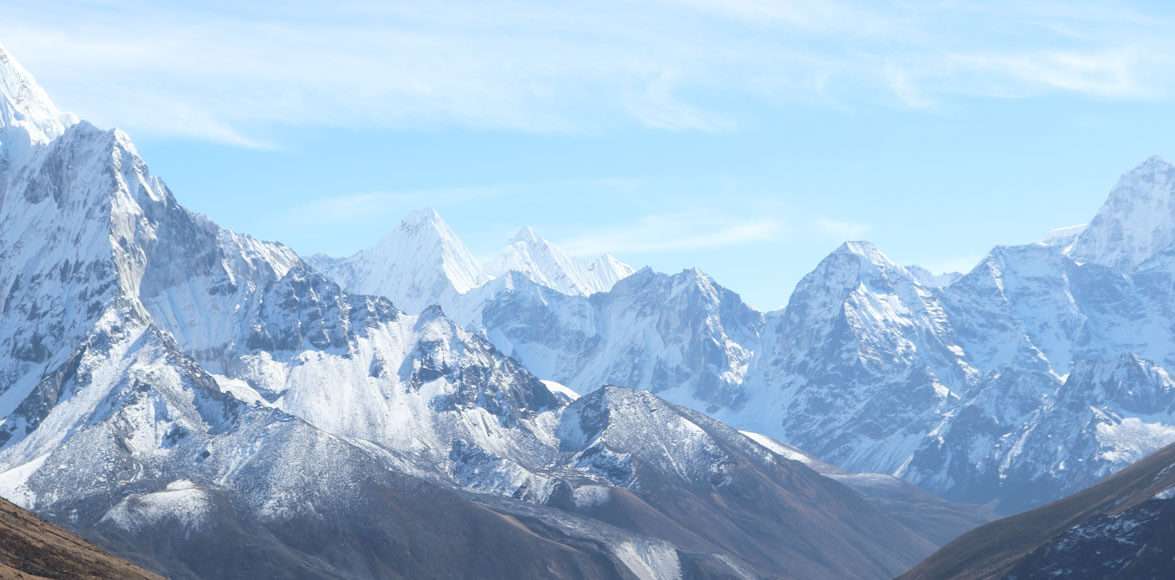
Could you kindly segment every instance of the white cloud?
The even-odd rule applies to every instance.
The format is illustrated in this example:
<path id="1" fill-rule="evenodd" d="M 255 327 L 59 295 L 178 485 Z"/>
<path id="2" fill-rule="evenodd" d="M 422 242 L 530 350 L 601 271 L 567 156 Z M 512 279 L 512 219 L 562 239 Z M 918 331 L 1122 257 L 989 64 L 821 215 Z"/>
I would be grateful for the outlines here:
<path id="1" fill-rule="evenodd" d="M 291 2 L 278 11 L 262 4 L 119 1 L 72 1 L 10 0 L 0 23 L 0 38 L 40 78 L 63 106 L 105 126 L 120 126 L 135 132 L 203 139 L 250 147 L 274 146 L 265 136 L 285 127 L 453 127 L 535 132 L 598 132 L 625 125 L 680 131 L 727 131 L 754 124 L 747 111 L 796 103 L 900 103 L 913 109 L 931 108 L 954 96 L 1028 97 L 1048 92 L 1118 99 L 1169 98 L 1175 84 L 1169 55 L 1175 54 L 1170 19 L 1128 6 L 1111 11 L 1092 2 L 898 2 L 872 3 L 849 0 L 669 0 L 637 4 L 608 0 L 583 5 L 509 2 L 387 3 L 364 0 L 338 0 L 326 8 L 315 2 Z"/>
<path id="2" fill-rule="evenodd" d="M 724 247 L 773 239 L 783 231 L 782 221 L 769 218 L 739 218 L 725 217 L 712 212 L 692 211 L 690 212 L 662 214 L 645 216 L 636 222 L 616 227 L 594 229 L 591 233 L 561 241 L 560 245 L 572 254 L 587 255 L 606 253 L 628 253 L 632 254 L 683 251 Z"/>
<path id="3" fill-rule="evenodd" d="M 1154 97 L 1159 89 L 1148 83 L 1156 78 L 1144 79 L 1140 75 L 1151 69 L 1139 48 L 1125 48 L 1106 51 L 1084 52 L 1067 51 L 1063 52 L 1048 51 L 1027 53 L 994 53 L 958 54 L 950 56 L 949 62 L 974 73 L 987 73 L 994 86 L 1005 86 L 1010 93 L 1026 91 L 1030 92 L 1042 90 L 1069 92 L 1099 97 Z"/>

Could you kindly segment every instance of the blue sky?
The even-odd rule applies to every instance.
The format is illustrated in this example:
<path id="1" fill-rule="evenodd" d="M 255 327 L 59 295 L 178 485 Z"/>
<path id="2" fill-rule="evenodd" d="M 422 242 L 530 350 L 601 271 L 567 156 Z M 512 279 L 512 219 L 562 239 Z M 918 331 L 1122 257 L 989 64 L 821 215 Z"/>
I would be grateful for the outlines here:
<path id="1" fill-rule="evenodd" d="M 1160 2 L 893 2 L 726 0 L 399 3 L 362 0 L 267 3 L 128 1 L 42 2 L 8 0 L 0 40 L 39 78 L 61 107 L 105 127 L 124 127 L 183 203 L 234 229 L 289 243 L 303 253 L 345 254 L 373 243 L 404 214 L 422 206 L 436 206 L 478 255 L 490 255 L 522 224 L 580 253 L 609 251 L 632 263 L 670 272 L 697 265 L 761 308 L 782 307 L 797 280 L 844 239 L 870 239 L 896 260 L 937 269 L 967 269 L 995 244 L 1033 241 L 1052 228 L 1088 221 L 1118 176 L 1152 154 L 1175 158 L 1175 14 Z"/>

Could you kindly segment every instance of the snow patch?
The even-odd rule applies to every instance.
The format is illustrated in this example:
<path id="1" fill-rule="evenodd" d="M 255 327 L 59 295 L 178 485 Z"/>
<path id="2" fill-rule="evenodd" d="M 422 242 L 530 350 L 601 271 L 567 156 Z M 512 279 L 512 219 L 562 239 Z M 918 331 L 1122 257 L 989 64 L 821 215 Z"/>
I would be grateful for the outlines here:
<path id="1" fill-rule="evenodd" d="M 613 548 L 613 553 L 640 580 L 676 580 L 682 577 L 681 565 L 675 548 L 667 544 L 651 542 L 647 543 L 623 542 Z"/>
<path id="2" fill-rule="evenodd" d="M 37 470 L 43 465 L 50 455 L 47 453 L 32 460 L 0 473 L 0 495 L 15 504 L 30 510 L 36 503 L 36 495 L 27 485 L 28 481 Z"/>
<path id="3" fill-rule="evenodd" d="M 576 400 L 581 396 L 577 392 L 563 384 L 555 381 L 547 380 L 540 380 L 552 394 L 567 396 L 572 401 Z"/>
<path id="4" fill-rule="evenodd" d="M 157 525 L 166 521 L 174 521 L 187 530 L 196 530 L 204 524 L 211 509 L 211 504 L 207 493 L 189 480 L 177 480 L 170 483 L 161 491 L 144 494 L 133 494 L 122 500 L 105 515 L 102 521 L 110 523 L 122 529 L 133 532 Z"/>
<path id="5" fill-rule="evenodd" d="M 1108 461 L 1124 464 L 1133 462 L 1155 450 L 1175 442 L 1175 426 L 1159 423 L 1148 423 L 1138 418 L 1130 417 L 1118 423 L 1101 423 L 1097 425 L 1097 435 L 1102 450 L 1099 457 Z"/>
<path id="6" fill-rule="evenodd" d="M 799 462 L 808 465 L 815 463 L 814 459 L 765 435 L 749 431 L 741 431 L 739 432 L 756 443 L 774 453 L 790 460 Z"/>

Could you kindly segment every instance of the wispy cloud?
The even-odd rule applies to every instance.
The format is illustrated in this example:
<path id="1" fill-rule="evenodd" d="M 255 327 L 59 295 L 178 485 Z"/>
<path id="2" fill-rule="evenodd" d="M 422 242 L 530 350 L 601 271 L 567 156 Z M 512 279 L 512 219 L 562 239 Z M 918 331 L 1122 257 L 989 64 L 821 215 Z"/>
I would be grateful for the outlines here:
<path id="1" fill-rule="evenodd" d="M 674 131 L 730 131 L 754 123 L 752 109 L 805 102 L 898 104 L 923 110 L 960 95 L 1026 98 L 1047 92 L 1109 99 L 1170 98 L 1174 87 L 1172 18 L 1158 7 L 1129 4 L 1112 11 L 1095 2 L 866 2 L 858 0 L 669 0 L 636 4 L 609 0 L 580 5 L 506 2 L 387 3 L 370 0 L 338 0 L 326 8 L 315 2 L 294 1 L 279 12 L 261 5 L 220 2 L 70 1 L 10 0 L 0 25 L 0 38 L 48 86 L 63 106 L 99 123 L 150 133 L 216 141 L 244 147 L 274 146 L 265 136 L 285 127 L 453 127 L 551 133 L 590 133 L 627 125 Z"/>
<path id="2" fill-rule="evenodd" d="M 630 224 L 594 230 L 590 233 L 559 242 L 574 255 L 590 255 L 608 253 L 636 254 L 706 249 L 730 246 L 773 239 L 785 229 L 781 220 L 766 218 L 745 218 L 726 217 L 702 211 L 650 215 Z"/>

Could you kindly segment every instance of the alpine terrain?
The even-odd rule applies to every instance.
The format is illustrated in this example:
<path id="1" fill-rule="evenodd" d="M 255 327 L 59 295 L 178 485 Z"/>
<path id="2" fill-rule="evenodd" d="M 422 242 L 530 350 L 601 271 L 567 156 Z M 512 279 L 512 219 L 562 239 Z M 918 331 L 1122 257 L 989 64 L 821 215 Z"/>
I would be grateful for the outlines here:
<path id="1" fill-rule="evenodd" d="M 1039 243 L 996 247 L 969 273 L 936 275 L 918 267 L 898 265 L 870 242 L 846 242 L 801 280 L 782 311 L 759 313 L 703 272 L 692 270 L 670 275 L 643 269 L 590 296 L 529 272 L 530 262 L 506 259 L 498 269 L 518 268 L 459 295 L 439 294 L 430 299 L 538 375 L 584 393 L 606 383 L 629 385 L 705 412 L 738 427 L 767 435 L 847 471 L 889 474 L 955 501 L 994 505 L 1002 514 L 1020 511 L 1076 492 L 1175 440 L 1175 387 L 1168 372 L 1175 360 L 1175 254 L 1175 166 L 1153 157 L 1122 177 L 1090 225 L 1056 230 Z"/>
<path id="2" fill-rule="evenodd" d="M 1170 542 L 1175 523 L 1175 447 L 1169 446 L 1119 472 L 1093 487 L 1044 507 L 983 526 L 959 538 L 902 577 L 907 580 L 1005 578 L 1027 579 L 1064 577 L 1083 578 L 1161 578 L 1169 576 L 1175 549 Z"/>
<path id="3" fill-rule="evenodd" d="M 749 437 L 711 418 L 641 390 L 603 385 L 680 381 L 679 393 L 722 409 L 745 408 L 753 343 L 769 322 L 697 271 L 667 277 L 647 270 L 632 275 L 616 260 L 573 261 L 528 234 L 513 243 L 505 265 L 532 269 L 490 279 L 433 212 L 412 217 L 374 249 L 347 260 L 304 260 L 289 248 L 229 231 L 185 209 L 147 165 L 128 136 L 61 114 L 25 70 L 0 48 L 0 495 L 172 578 L 763 578 L 884 578 L 900 573 L 982 517 L 903 486 L 848 485 L 809 467 L 763 436 Z M 504 301 L 523 291 L 563 324 L 579 324 L 583 335 L 509 333 Z M 553 345 L 551 365 L 532 375 L 525 349 L 563 338 L 592 343 L 586 363 L 570 376 Z M 656 356 L 625 352 L 625 341 L 604 323 L 623 324 L 632 340 L 654 341 L 672 320 L 656 308 L 677 308 L 690 314 Z M 465 300 L 488 283 L 504 289 L 476 308 L 471 331 L 433 303 Z M 581 396 L 540 378 L 573 378 Z M 902 503 L 926 506 L 901 518 L 892 514 Z M 548 313 L 521 310 L 517 324 Z"/>

